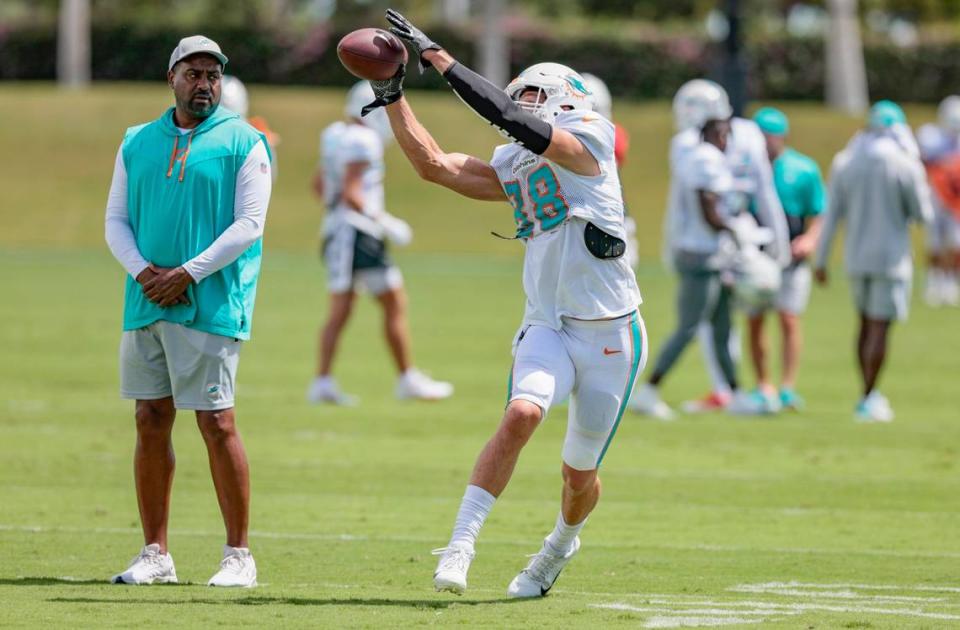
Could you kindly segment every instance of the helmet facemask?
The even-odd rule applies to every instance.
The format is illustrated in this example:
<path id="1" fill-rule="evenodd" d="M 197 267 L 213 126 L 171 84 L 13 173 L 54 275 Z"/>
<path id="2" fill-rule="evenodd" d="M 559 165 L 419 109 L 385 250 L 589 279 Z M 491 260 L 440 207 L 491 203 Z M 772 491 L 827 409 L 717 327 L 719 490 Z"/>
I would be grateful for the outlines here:
<path id="1" fill-rule="evenodd" d="M 584 84 L 582 77 L 568 67 L 551 63 L 535 64 L 524 71 L 508 85 L 505 91 L 512 101 L 524 111 L 534 115 L 551 124 L 560 112 L 569 109 L 593 109 L 591 94 Z M 529 90 L 536 90 L 536 100 L 521 100 L 522 95 Z"/>

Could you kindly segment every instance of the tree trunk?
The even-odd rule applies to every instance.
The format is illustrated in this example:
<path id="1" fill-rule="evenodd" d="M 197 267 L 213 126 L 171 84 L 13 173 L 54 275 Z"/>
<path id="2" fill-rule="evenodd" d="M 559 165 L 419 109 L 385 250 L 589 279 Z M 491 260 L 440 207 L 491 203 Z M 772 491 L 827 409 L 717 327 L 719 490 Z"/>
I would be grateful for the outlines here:
<path id="1" fill-rule="evenodd" d="M 59 85 L 69 88 L 82 88 L 88 86 L 90 79 L 90 0 L 61 0 L 58 24 L 57 76 Z"/>
<path id="2" fill-rule="evenodd" d="M 857 11 L 857 0 L 828 0 L 827 5 L 830 12 L 830 22 L 826 34 L 825 48 L 826 64 L 825 91 L 826 103 L 830 107 L 852 115 L 863 115 L 869 104 L 867 79 Z"/>
<path id="3" fill-rule="evenodd" d="M 503 19 L 505 0 L 486 0 L 483 4 L 483 31 L 478 43 L 480 64 L 480 74 L 499 87 L 505 87 L 509 79 L 510 74 L 509 59 L 509 45 L 507 37 L 504 31 Z"/>

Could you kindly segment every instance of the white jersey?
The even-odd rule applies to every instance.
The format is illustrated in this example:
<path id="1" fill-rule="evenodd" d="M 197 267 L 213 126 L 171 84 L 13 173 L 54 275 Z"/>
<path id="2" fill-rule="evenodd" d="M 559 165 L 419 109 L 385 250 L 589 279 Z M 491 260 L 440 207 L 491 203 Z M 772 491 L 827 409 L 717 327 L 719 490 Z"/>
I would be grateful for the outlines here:
<path id="1" fill-rule="evenodd" d="M 726 155 L 715 146 L 706 142 L 702 142 L 680 156 L 674 175 L 676 186 L 676 205 L 671 215 L 673 240 L 672 245 L 674 250 L 701 254 L 713 254 L 717 252 L 719 241 L 718 231 L 708 223 L 704 217 L 699 195 L 700 190 L 716 193 L 721 199 L 718 209 L 722 216 L 734 216 L 742 202 L 742 194 L 735 190 L 734 179 Z"/>
<path id="2" fill-rule="evenodd" d="M 339 121 L 330 125 L 321 133 L 320 146 L 320 164 L 323 170 L 324 182 L 324 195 L 327 212 L 323 229 L 328 233 L 344 222 L 350 223 L 356 228 L 382 238 L 382 230 L 376 221 L 384 215 L 384 178 L 383 143 L 376 131 L 361 124 Z M 359 212 L 342 202 L 343 183 L 348 164 L 366 161 L 368 165 L 362 177 L 363 210 Z"/>
<path id="3" fill-rule="evenodd" d="M 513 205 L 518 237 L 526 243 L 523 283 L 527 298 L 525 322 L 541 324 L 560 330 L 563 317 L 587 320 L 606 319 L 625 315 L 635 310 L 641 299 L 635 276 L 625 256 L 613 259 L 598 259 L 587 250 L 584 240 L 584 230 L 588 222 L 621 239 L 626 239 L 622 193 L 614 153 L 614 125 L 593 111 L 575 110 L 560 113 L 554 125 L 575 135 L 598 161 L 601 173 L 595 177 L 578 175 L 516 144 L 501 145 L 495 149 L 491 164 L 496 171 L 506 194 Z"/>
<path id="4" fill-rule="evenodd" d="M 783 265 L 787 264 L 790 258 L 788 225 L 775 186 L 764 137 L 754 121 L 736 117 L 731 120 L 731 130 L 725 154 L 733 181 L 733 193 L 725 197 L 725 206 L 731 214 L 747 209 L 754 214 L 760 224 L 771 228 L 774 233 L 774 240 L 768 248 L 770 254 Z M 675 135 L 671 140 L 670 151 L 671 184 L 665 226 L 665 245 L 672 250 L 676 248 L 675 240 L 677 225 L 676 211 L 680 202 L 679 196 L 680 182 L 678 177 L 679 167 L 692 150 L 701 144 L 700 130 L 688 129 Z"/>

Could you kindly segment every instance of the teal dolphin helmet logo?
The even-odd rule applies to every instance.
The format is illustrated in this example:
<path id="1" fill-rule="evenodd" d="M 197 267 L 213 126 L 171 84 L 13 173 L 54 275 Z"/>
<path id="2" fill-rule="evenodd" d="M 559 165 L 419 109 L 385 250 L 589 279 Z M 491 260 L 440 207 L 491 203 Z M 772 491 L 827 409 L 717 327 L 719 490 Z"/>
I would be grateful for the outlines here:
<path id="1" fill-rule="evenodd" d="M 568 75 L 564 77 L 567 82 L 575 89 L 583 94 L 589 96 L 593 94 L 586 86 L 583 82 L 581 78 L 575 75 Z"/>

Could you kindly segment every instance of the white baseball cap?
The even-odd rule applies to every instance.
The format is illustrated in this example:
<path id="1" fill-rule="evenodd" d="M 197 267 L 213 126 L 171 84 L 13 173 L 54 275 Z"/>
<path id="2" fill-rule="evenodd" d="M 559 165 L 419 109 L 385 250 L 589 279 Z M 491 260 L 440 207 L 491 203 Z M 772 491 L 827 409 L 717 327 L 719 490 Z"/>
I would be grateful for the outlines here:
<path id="1" fill-rule="evenodd" d="M 222 52 L 218 44 L 204 35 L 195 35 L 181 39 L 178 45 L 172 52 L 169 63 L 168 70 L 171 70 L 180 61 L 194 54 L 207 54 L 215 57 L 224 67 L 227 63 L 228 59 Z"/>

